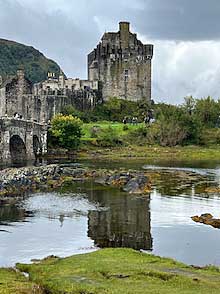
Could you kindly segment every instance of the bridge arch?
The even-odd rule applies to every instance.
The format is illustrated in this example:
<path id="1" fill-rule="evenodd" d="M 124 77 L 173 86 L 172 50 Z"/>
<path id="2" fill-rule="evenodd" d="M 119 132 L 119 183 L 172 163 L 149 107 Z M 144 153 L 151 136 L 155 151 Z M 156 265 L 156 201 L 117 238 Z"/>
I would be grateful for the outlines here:
<path id="1" fill-rule="evenodd" d="M 14 135 L 10 137 L 9 146 L 11 158 L 12 163 L 15 163 L 25 161 L 27 158 L 27 152 L 25 144 L 22 138 L 18 135 Z"/>

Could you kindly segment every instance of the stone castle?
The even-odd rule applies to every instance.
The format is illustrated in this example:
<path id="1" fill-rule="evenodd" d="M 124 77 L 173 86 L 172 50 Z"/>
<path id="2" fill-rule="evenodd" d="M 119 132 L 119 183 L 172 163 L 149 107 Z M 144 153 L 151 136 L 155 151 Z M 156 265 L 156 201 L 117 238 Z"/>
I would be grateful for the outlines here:
<path id="1" fill-rule="evenodd" d="M 102 95 L 104 100 L 106 100 L 110 97 L 115 97 L 135 101 L 143 99 L 150 100 L 151 98 L 151 62 L 153 55 L 153 45 L 145 45 L 137 39 L 137 35 L 130 32 L 130 24 L 127 22 L 120 22 L 118 32 L 110 32 L 104 34 L 101 41 L 96 48 L 88 56 L 88 77 L 90 81 L 99 81 L 102 86 Z"/>
<path id="2" fill-rule="evenodd" d="M 97 47 L 88 56 L 88 80 L 66 78 L 62 72 L 57 78 L 54 73 L 48 73 L 48 79 L 39 83 L 33 84 L 26 78 L 23 70 L 19 69 L 16 75 L 8 77 L 0 77 L 0 158 L 2 161 L 18 157 L 27 153 L 27 158 L 33 158 L 34 154 L 40 152 L 45 153 L 47 143 L 46 132 L 46 127 L 55 114 L 62 112 L 63 108 L 68 105 L 72 105 L 79 110 L 84 111 L 92 108 L 96 105 L 113 97 L 135 101 L 143 99 L 150 101 L 151 97 L 151 62 L 153 55 L 153 45 L 145 45 L 137 39 L 137 35 L 130 32 L 129 22 L 121 22 L 119 32 L 111 33 L 105 33 Z M 11 149 L 17 149 L 13 156 Z"/>
<path id="3" fill-rule="evenodd" d="M 147 100 L 151 100 L 151 62 L 153 55 L 153 45 L 145 45 L 137 39 L 136 34 L 130 33 L 129 22 L 120 22 L 119 32 L 113 33 L 105 33 L 97 47 L 88 56 L 88 80 L 66 78 L 62 72 L 57 78 L 54 73 L 48 73 L 48 80 L 33 85 L 25 76 L 24 71 L 18 70 L 16 76 L 11 76 L 7 78 L 0 78 L 0 117 L 8 116 L 12 117 L 17 113 L 22 115 L 23 119 L 47 123 L 57 113 L 61 112 L 64 106 L 69 105 L 73 105 L 78 109 L 83 111 L 92 108 L 98 103 L 107 100 L 111 97 L 115 97 L 135 101 L 143 99 Z"/>

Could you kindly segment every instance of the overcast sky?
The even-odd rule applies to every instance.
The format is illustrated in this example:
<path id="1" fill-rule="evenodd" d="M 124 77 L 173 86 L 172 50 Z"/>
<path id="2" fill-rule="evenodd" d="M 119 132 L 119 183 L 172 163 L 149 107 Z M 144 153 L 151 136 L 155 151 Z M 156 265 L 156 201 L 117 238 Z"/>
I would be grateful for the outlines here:
<path id="1" fill-rule="evenodd" d="M 124 20 L 131 22 L 132 31 L 137 33 L 140 39 L 145 43 L 152 43 L 156 46 L 153 62 L 153 98 L 157 101 L 164 101 L 172 103 L 181 103 L 186 95 L 192 95 L 199 98 L 210 95 L 216 98 L 220 98 L 220 0 L 108 0 L 4 0 L 0 0 L 0 38 L 10 39 L 33 46 L 41 51 L 48 57 L 57 61 L 64 71 L 70 77 L 86 78 L 87 72 L 86 67 L 87 55 L 97 44 L 105 31 L 118 31 L 118 21 Z"/>

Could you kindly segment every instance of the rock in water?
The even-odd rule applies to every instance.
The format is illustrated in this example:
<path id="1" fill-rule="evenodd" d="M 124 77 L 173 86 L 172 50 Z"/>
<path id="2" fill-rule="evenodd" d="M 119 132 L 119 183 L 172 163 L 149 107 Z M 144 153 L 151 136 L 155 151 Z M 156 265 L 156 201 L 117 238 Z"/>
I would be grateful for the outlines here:
<path id="1" fill-rule="evenodd" d="M 219 228 L 220 230 L 220 219 L 215 219 L 211 214 L 207 213 L 206 213 L 199 216 L 194 216 L 190 218 L 195 222 L 204 223 L 202 224 L 210 225 L 215 228 Z"/>

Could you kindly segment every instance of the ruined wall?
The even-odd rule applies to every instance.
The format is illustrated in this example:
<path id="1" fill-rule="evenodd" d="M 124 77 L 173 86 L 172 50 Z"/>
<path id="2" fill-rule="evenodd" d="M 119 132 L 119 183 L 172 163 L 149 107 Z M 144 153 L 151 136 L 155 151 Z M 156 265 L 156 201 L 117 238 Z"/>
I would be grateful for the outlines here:
<path id="1" fill-rule="evenodd" d="M 116 33 L 105 33 L 99 45 L 88 56 L 88 72 L 89 80 L 98 80 L 102 82 L 103 99 L 106 100 L 110 97 L 116 97 L 136 101 L 142 99 L 151 100 L 151 62 L 153 55 L 153 45 L 145 45 L 137 39 L 137 35 L 130 32 L 129 23 L 123 22 L 120 25 L 120 30 Z"/>
<path id="2" fill-rule="evenodd" d="M 7 80 L 0 90 L 0 115 L 3 116 L 13 117 L 15 113 L 18 113 L 22 115 L 24 119 L 29 119 L 31 115 L 30 113 L 32 108 L 32 83 L 24 77 L 24 72 L 19 70 L 17 73 L 17 76 L 12 77 Z"/>

